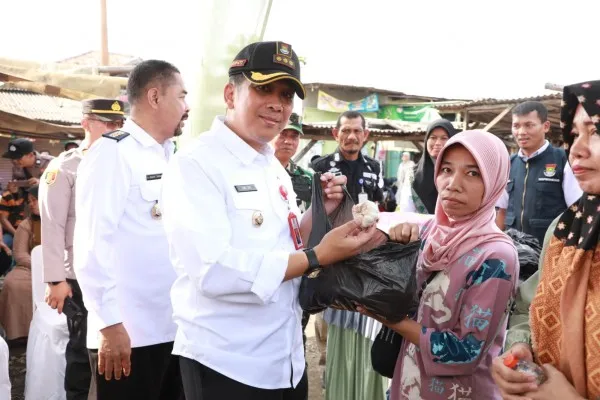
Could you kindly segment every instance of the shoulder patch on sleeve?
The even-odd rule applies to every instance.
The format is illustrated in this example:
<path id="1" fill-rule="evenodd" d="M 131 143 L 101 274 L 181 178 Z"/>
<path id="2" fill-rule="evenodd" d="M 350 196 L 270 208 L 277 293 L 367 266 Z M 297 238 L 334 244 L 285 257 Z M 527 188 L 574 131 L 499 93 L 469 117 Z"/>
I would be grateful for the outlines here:
<path id="1" fill-rule="evenodd" d="M 48 186 L 52 185 L 56 180 L 58 173 L 58 169 L 50 169 L 45 171 L 44 176 L 45 181 Z"/>
<path id="2" fill-rule="evenodd" d="M 102 135 L 104 137 L 115 140 L 118 142 L 130 135 L 130 133 L 124 131 L 118 130 L 110 132 L 109 132 Z"/>

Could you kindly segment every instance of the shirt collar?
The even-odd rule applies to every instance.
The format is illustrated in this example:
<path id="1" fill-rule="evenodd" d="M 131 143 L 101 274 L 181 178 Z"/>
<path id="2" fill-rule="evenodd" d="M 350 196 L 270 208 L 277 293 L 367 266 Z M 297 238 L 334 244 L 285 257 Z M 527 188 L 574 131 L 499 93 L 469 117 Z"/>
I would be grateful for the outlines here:
<path id="1" fill-rule="evenodd" d="M 142 128 L 138 125 L 131 119 L 127 119 L 123 126 L 120 130 L 124 131 L 128 133 L 144 147 L 149 147 L 157 145 L 163 147 L 169 148 L 173 147 L 173 139 L 167 139 L 162 145 L 159 143 Z"/>
<path id="2" fill-rule="evenodd" d="M 243 140 L 224 123 L 224 116 L 217 116 L 214 120 L 210 130 L 216 132 L 217 140 L 221 141 L 228 150 L 244 164 L 248 165 L 253 163 L 257 157 L 262 156 L 266 157 L 269 160 L 274 157 L 274 150 L 270 145 L 266 145 L 262 153 L 257 151 Z"/>
<path id="3" fill-rule="evenodd" d="M 335 152 L 336 153 L 338 154 L 339 160 L 339 161 L 343 161 L 352 162 L 352 160 L 348 160 L 344 158 L 338 147 Z M 357 160 L 353 160 L 355 161 L 359 161 L 359 160 L 366 164 L 366 160 L 362 151 L 359 151 L 359 156 Z"/>
<path id="4" fill-rule="evenodd" d="M 528 157 L 525 155 L 521 149 L 519 149 L 518 154 L 519 157 L 525 162 L 535 157 L 543 152 L 547 149 L 549 145 L 549 141 L 547 140 L 546 139 L 542 147 Z"/>

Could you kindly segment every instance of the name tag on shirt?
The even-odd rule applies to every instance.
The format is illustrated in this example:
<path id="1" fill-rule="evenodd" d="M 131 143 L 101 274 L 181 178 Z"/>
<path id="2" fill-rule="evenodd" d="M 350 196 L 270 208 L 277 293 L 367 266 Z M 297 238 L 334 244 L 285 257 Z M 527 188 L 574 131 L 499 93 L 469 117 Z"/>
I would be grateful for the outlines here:
<path id="1" fill-rule="evenodd" d="M 158 180 L 162 178 L 162 173 L 159 173 L 155 174 L 150 174 L 146 175 L 146 179 L 147 181 Z"/>
<path id="2" fill-rule="evenodd" d="M 257 191 L 257 189 L 255 185 L 253 184 L 249 184 L 245 185 L 236 185 L 234 186 L 236 190 L 238 193 L 251 192 Z"/>
<path id="3" fill-rule="evenodd" d="M 366 193 L 359 193 L 358 196 L 358 203 L 361 204 L 367 201 L 368 201 L 368 194 Z"/>
<path id="4" fill-rule="evenodd" d="M 538 181 L 553 182 L 560 183 L 560 179 L 556 178 L 539 178 Z"/>
<path id="5" fill-rule="evenodd" d="M 377 175 L 373 173 L 367 172 L 363 172 L 363 177 L 367 178 L 376 179 L 377 177 Z"/>

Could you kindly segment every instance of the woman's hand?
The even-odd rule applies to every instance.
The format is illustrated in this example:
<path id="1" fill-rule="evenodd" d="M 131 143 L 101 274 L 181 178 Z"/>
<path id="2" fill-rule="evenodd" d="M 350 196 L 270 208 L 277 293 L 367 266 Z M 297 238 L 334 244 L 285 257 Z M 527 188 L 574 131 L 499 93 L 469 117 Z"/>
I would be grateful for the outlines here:
<path id="1" fill-rule="evenodd" d="M 364 306 L 357 304 L 356 309 L 358 312 L 366 316 L 374 319 L 380 322 L 385 326 L 402 336 L 407 340 L 417 346 L 420 346 L 420 336 L 422 329 L 422 325 L 419 323 L 407 317 L 398 322 L 391 322 L 380 316 L 369 312 Z"/>
<path id="2" fill-rule="evenodd" d="M 407 243 L 419 240 L 420 230 L 418 225 L 413 223 L 401 223 L 391 228 L 390 227 L 389 236 L 391 241 L 407 244 Z"/>
<path id="3" fill-rule="evenodd" d="M 538 389 L 525 394 L 526 397 L 532 400 L 584 400 L 584 398 L 579 395 L 575 389 L 562 373 L 550 364 L 547 364 L 543 366 L 547 379 Z"/>
<path id="4" fill-rule="evenodd" d="M 511 400 L 526 399 L 525 393 L 537 389 L 537 385 L 535 382 L 535 377 L 514 370 L 504 365 L 504 360 L 510 353 L 520 360 L 533 361 L 533 356 L 531 350 L 528 345 L 521 343 L 516 343 L 506 352 L 493 360 L 491 371 L 492 377 L 497 385 L 504 400 Z"/>

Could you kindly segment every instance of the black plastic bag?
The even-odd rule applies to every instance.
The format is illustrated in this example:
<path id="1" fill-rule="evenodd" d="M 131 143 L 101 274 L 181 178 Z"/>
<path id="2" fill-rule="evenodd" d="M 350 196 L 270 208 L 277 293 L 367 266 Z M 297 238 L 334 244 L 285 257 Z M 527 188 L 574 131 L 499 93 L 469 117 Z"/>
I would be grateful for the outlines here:
<path id="1" fill-rule="evenodd" d="M 505 232 L 513 241 L 518 253 L 518 257 L 520 266 L 519 279 L 523 281 L 527 279 L 538 270 L 539 261 L 542 248 L 537 238 L 533 236 L 517 230 L 513 228 L 509 228 Z"/>
<path id="2" fill-rule="evenodd" d="M 368 252 L 326 267 L 302 278 L 299 297 L 300 303 L 304 310 L 311 313 L 317 313 L 328 307 L 355 311 L 355 304 L 363 305 L 370 312 L 380 316 L 391 322 L 398 322 L 415 311 L 418 305 L 416 278 L 416 264 L 420 243 L 416 241 L 406 245 L 390 242 Z M 313 226 L 308 243 L 308 247 L 314 247 L 329 230 L 352 219 L 352 209 L 353 203 L 349 194 L 329 219 L 326 215 L 320 183 L 320 174 L 315 174 L 313 181 L 312 211 L 312 222 Z"/>
<path id="3" fill-rule="evenodd" d="M 383 325 L 379 333 L 376 337 L 371 348 L 371 363 L 374 370 L 383 376 L 390 378 L 393 378 L 395 368 L 397 361 L 403 342 L 404 338 L 393 330 L 384 325 Z M 438 272 L 436 271 L 431 274 L 423 284 L 419 293 L 418 298 L 420 299 L 423 292 L 429 283 L 434 279 Z"/>

